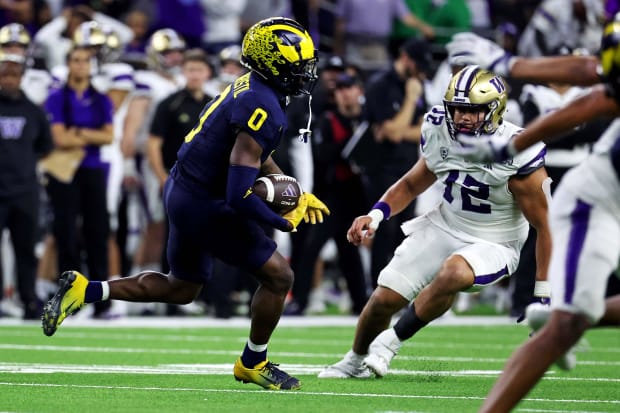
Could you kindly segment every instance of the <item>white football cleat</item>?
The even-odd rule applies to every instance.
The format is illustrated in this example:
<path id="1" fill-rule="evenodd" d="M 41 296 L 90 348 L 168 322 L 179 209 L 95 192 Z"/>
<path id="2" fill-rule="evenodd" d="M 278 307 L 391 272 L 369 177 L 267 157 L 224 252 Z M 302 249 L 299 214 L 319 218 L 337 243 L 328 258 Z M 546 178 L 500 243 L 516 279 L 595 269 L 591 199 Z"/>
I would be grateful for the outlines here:
<path id="1" fill-rule="evenodd" d="M 367 357 L 365 357 L 363 362 L 376 376 L 381 377 L 385 376 L 388 372 L 390 363 L 393 358 L 399 351 L 402 345 L 393 328 L 389 328 L 378 335 L 369 346 L 369 353 Z"/>
<path id="2" fill-rule="evenodd" d="M 364 356 L 357 355 L 351 349 L 344 357 L 342 360 L 326 368 L 318 374 L 318 378 L 338 378 L 342 379 L 347 378 L 370 378 L 372 374 L 368 368 L 364 366 L 362 361 Z"/>
<path id="3" fill-rule="evenodd" d="M 551 306 L 540 303 L 532 303 L 526 307 L 526 317 L 528 325 L 532 328 L 532 335 L 546 324 L 551 314 Z M 576 350 L 577 344 L 572 347 L 563 355 L 555 361 L 556 366 L 563 370 L 568 371 L 573 369 L 576 365 L 577 361 L 575 352 Z"/>

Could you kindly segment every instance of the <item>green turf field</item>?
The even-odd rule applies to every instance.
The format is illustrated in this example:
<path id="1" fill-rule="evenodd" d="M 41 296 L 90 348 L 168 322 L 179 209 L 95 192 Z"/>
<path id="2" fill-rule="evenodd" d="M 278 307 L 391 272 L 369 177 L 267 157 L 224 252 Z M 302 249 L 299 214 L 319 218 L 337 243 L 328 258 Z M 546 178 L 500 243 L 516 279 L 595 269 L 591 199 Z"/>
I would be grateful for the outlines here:
<path id="1" fill-rule="evenodd" d="M 496 325 L 432 325 L 407 342 L 392 365 L 392 372 L 382 379 L 356 380 L 319 380 L 315 376 L 323 366 L 336 361 L 349 349 L 354 329 L 351 324 L 328 327 L 318 321 L 306 326 L 283 322 L 272 339 L 269 355 L 283 369 L 298 376 L 302 382 L 302 390 L 295 392 L 271 392 L 253 385 L 236 382 L 232 375 L 232 365 L 243 347 L 247 336 L 247 327 L 227 327 L 222 323 L 211 326 L 186 326 L 167 318 L 168 327 L 142 327 L 113 322 L 72 324 L 69 320 L 53 337 L 45 337 L 37 324 L 18 325 L 0 324 L 0 411 L 19 412 L 255 412 L 446 412 L 475 412 L 484 398 L 512 350 L 527 338 L 528 328 L 516 324 Z M 552 368 L 547 376 L 516 410 L 526 412 L 620 412 L 620 335 L 616 329 L 590 331 L 586 337 L 591 349 L 578 354 L 579 364 L 573 372 L 568 373 Z"/>

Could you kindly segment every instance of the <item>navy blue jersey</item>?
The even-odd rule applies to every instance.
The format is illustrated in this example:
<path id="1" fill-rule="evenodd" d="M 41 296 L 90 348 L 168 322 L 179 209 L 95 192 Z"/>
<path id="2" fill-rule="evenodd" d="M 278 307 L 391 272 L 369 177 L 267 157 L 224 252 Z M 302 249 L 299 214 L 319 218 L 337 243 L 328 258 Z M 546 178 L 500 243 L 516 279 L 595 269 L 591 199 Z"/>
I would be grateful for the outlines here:
<path id="1" fill-rule="evenodd" d="M 248 133 L 263 149 L 261 161 L 265 161 L 278 145 L 287 126 L 285 111 L 285 98 L 266 85 L 257 74 L 251 72 L 242 76 L 206 105 L 200 115 L 198 123 L 188 134 L 178 152 L 178 164 L 181 173 L 206 189 L 211 197 L 218 198 L 225 197 L 230 154 L 238 133 L 241 130 Z"/>

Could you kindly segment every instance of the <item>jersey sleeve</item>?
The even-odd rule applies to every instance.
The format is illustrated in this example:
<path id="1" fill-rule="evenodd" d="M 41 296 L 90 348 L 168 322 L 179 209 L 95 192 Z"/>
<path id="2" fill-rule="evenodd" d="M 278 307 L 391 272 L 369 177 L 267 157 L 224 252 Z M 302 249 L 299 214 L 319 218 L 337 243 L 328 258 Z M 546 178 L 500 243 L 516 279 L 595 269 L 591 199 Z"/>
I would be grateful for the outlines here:
<path id="1" fill-rule="evenodd" d="M 133 96 L 141 96 L 149 98 L 152 97 L 152 90 L 150 82 L 148 77 L 149 73 L 145 71 L 136 71 L 133 76 L 134 81 L 134 85 Z"/>
<path id="2" fill-rule="evenodd" d="M 528 175 L 537 170 L 545 166 L 546 147 L 542 141 L 530 147 L 513 158 L 513 166 L 517 168 L 516 175 Z"/>
<path id="3" fill-rule="evenodd" d="M 424 120 L 421 127 L 421 134 L 420 147 L 422 154 L 428 161 L 432 153 L 437 152 L 436 149 L 440 142 L 444 137 L 439 135 L 443 133 L 448 134 L 447 129 L 445 126 L 445 111 L 442 105 L 435 105 L 424 115 Z"/>
<path id="4" fill-rule="evenodd" d="M 242 130 L 246 132 L 264 148 L 272 149 L 274 140 L 279 140 L 282 133 L 286 126 L 281 123 L 284 116 L 282 109 L 274 102 L 267 99 L 263 99 L 259 94 L 253 91 L 248 91 L 237 96 L 235 103 L 235 110 L 232 111 L 231 119 L 231 123 L 236 125 Z"/>
<path id="5" fill-rule="evenodd" d="M 107 72 L 109 83 L 109 89 L 128 91 L 134 90 L 134 70 L 130 65 L 122 63 L 116 63 L 114 64 L 110 64 L 107 68 Z"/>

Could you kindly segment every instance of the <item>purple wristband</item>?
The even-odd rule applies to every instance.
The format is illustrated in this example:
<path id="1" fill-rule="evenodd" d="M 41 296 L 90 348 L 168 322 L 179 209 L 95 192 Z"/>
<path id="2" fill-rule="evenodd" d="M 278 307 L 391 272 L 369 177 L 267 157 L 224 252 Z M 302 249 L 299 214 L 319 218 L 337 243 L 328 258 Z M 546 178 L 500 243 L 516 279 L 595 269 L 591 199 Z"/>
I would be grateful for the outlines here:
<path id="1" fill-rule="evenodd" d="M 373 205 L 372 209 L 377 209 L 381 211 L 382 211 L 384 219 L 385 220 L 389 219 L 391 211 L 390 205 L 385 202 L 381 201 L 379 201 Z"/>

